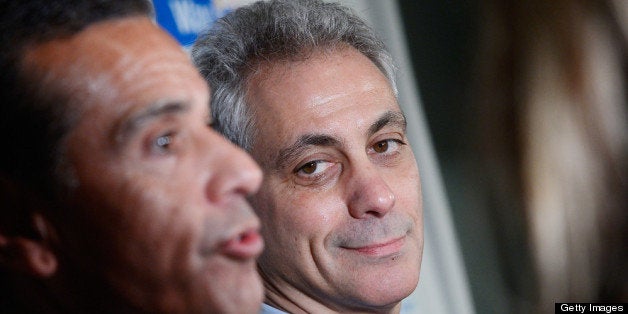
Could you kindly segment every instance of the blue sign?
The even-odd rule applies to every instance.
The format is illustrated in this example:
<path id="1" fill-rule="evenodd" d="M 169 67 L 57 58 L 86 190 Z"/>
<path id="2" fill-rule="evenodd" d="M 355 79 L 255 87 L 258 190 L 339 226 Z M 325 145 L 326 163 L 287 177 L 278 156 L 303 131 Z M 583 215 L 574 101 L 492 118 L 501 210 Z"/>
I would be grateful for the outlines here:
<path id="1" fill-rule="evenodd" d="M 209 0 L 153 0 L 158 24 L 164 28 L 181 43 L 184 47 L 189 47 L 201 32 L 206 29 L 219 18 L 223 16 L 234 8 L 234 4 L 225 4 L 231 1 Z"/>

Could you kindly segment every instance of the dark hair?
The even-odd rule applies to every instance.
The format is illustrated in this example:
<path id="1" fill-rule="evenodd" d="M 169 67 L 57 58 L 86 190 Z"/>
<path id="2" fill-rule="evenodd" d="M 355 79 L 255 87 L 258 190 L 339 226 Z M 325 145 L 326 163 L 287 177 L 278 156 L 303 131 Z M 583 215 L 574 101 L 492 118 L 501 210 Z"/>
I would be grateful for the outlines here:
<path id="1" fill-rule="evenodd" d="M 193 60 L 212 89 L 211 107 L 216 129 L 232 141 L 247 150 L 251 148 L 255 122 L 253 116 L 253 111 L 247 103 L 246 86 L 255 66 L 261 62 L 293 60 L 308 57 L 312 52 L 338 48 L 345 46 L 354 48 L 367 57 L 381 70 L 388 80 L 395 94 L 397 93 L 392 59 L 381 41 L 367 24 L 348 8 L 336 3 L 325 2 L 318 0 L 276 0 L 267 2 L 261 1 L 238 9 L 217 21 L 208 32 L 199 37 L 192 49 Z"/>
<path id="2" fill-rule="evenodd" d="M 36 75 L 22 66 L 22 60 L 25 53 L 29 48 L 52 40 L 69 37 L 95 23 L 107 20 L 139 15 L 153 17 L 152 3 L 147 0 L 30 0 L 26 1 L 0 0 L 0 63 L 0 134 L 3 146 L 0 161 L 0 178 L 16 183 L 42 193 L 52 193 L 51 189 L 59 184 L 56 169 L 63 153 L 62 140 L 71 126 L 67 105 L 72 96 L 68 92 L 61 90 L 46 90 L 42 87 L 40 75 L 46 75 L 45 71 Z"/>

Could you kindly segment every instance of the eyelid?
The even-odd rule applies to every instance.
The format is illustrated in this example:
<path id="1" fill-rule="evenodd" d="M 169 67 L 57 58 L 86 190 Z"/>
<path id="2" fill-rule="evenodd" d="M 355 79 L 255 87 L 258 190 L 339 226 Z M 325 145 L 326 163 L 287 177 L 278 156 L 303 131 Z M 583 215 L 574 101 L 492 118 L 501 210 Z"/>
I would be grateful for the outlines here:
<path id="1" fill-rule="evenodd" d="M 183 101 L 160 100 L 147 107 L 131 113 L 115 127 L 113 139 L 121 146 L 132 141 L 131 139 L 137 136 L 142 136 L 141 134 L 152 125 L 161 121 L 176 118 L 190 111 L 190 104 Z"/>

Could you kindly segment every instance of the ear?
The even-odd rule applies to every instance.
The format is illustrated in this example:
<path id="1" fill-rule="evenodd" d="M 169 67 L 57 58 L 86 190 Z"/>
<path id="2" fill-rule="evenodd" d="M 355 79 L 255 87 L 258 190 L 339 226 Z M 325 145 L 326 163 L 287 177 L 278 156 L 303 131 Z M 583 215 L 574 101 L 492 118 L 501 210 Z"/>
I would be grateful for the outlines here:
<path id="1" fill-rule="evenodd" d="M 35 276 L 44 278 L 52 276 L 56 272 L 58 264 L 57 258 L 52 249 L 50 238 L 53 234 L 52 226 L 48 222 L 45 217 L 38 213 L 33 213 L 30 218 L 33 231 L 37 234 L 35 238 L 24 235 L 9 235 L 0 229 L 0 263 L 13 269 L 28 273 Z"/>

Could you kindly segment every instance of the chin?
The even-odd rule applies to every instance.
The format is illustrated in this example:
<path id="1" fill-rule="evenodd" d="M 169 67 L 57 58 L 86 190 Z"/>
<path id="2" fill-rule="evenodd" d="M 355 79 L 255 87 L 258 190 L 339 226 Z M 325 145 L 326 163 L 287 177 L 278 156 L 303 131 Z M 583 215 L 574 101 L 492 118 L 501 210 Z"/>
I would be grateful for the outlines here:
<path id="1" fill-rule="evenodd" d="M 259 313 L 260 308 L 264 297 L 263 285 L 255 267 L 251 266 L 250 268 L 235 270 L 231 270 L 231 276 L 217 275 L 210 292 L 214 300 L 211 312 L 228 313 L 240 313 L 244 314 L 251 313 Z"/>
<path id="2" fill-rule="evenodd" d="M 232 313 L 252 313 L 256 314 L 260 312 L 261 304 L 264 299 L 264 290 L 263 285 L 259 276 L 255 272 L 255 278 L 248 285 L 244 286 L 240 292 L 238 300 L 232 305 L 235 305 L 234 312 Z"/>
<path id="3" fill-rule="evenodd" d="M 417 288 L 419 277 L 419 266 L 414 263 L 408 263 L 397 266 L 397 270 L 391 269 L 386 269 L 375 273 L 365 274 L 363 278 L 369 278 L 361 282 L 358 292 L 361 296 L 362 302 L 376 308 L 392 308 L 413 292 Z"/>

